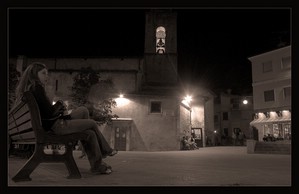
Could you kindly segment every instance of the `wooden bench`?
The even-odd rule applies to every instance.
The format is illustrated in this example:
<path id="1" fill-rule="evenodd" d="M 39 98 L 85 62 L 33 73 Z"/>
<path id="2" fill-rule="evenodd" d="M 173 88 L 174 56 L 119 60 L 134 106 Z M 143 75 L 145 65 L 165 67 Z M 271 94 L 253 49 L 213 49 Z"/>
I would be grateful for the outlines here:
<path id="1" fill-rule="evenodd" d="M 75 144 L 80 140 L 87 140 L 88 135 L 83 133 L 79 133 L 66 135 L 57 135 L 52 132 L 46 132 L 42 126 L 40 114 L 38 106 L 33 95 L 29 92 L 25 92 L 21 102 L 15 107 L 9 111 L 8 132 L 10 146 L 15 147 L 20 147 L 33 150 L 30 157 L 27 161 L 23 166 L 12 179 L 12 180 L 16 182 L 21 181 L 31 181 L 30 175 L 40 163 L 64 163 L 66 166 L 69 173 L 68 178 L 73 179 L 77 178 L 81 178 L 81 175 L 74 159 L 73 154 L 73 149 Z M 53 154 L 45 153 L 44 148 L 48 145 L 64 145 L 65 149 L 64 153 L 58 154 Z"/>

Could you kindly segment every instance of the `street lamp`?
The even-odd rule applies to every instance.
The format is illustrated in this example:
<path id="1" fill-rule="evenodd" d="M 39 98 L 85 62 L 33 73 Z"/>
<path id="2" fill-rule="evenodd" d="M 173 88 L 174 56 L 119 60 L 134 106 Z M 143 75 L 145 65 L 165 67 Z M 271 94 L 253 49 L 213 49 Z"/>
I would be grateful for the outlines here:
<path id="1" fill-rule="evenodd" d="M 246 104 L 244 105 L 248 104 L 248 100 L 246 99 L 244 99 L 243 102 L 243 104 Z"/>
<path id="2" fill-rule="evenodd" d="M 252 102 L 252 96 L 243 96 L 242 98 L 243 98 L 242 102 L 245 106 L 246 105 L 250 102 L 248 101 Z"/>
<path id="3" fill-rule="evenodd" d="M 190 104 L 192 100 L 192 96 L 187 95 L 186 98 L 185 96 L 183 101 L 182 99 L 182 103 L 189 107 L 190 107 Z"/>
<path id="4" fill-rule="evenodd" d="M 192 97 L 188 95 L 185 97 L 185 100 L 188 102 L 186 103 L 190 103 L 192 101 Z"/>
<path id="5" fill-rule="evenodd" d="M 127 99 L 123 93 L 120 93 L 118 97 L 119 98 L 115 98 L 115 101 L 118 107 L 121 107 L 126 105 L 130 103 L 130 100 L 128 98 Z"/>

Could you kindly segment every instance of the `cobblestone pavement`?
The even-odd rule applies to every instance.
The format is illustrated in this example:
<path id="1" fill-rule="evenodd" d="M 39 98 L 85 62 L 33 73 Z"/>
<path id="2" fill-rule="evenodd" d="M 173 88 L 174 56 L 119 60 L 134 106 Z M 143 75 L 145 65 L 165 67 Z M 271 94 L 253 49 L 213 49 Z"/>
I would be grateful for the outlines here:
<path id="1" fill-rule="evenodd" d="M 31 175 L 32 181 L 19 182 L 15 183 L 10 179 L 15 175 L 17 171 L 27 160 L 11 156 L 8 160 L 8 187 L 17 187 L 48 186 L 46 187 L 59 186 L 93 187 L 102 186 L 114 187 L 123 186 L 173 186 L 220 187 L 224 186 L 251 187 L 271 187 L 276 186 L 288 187 L 292 186 L 291 155 L 263 154 L 247 154 L 246 147 L 242 146 L 231 147 L 207 147 L 189 151 L 142 152 L 134 151 L 121 151 L 115 156 L 106 158 L 104 161 L 113 167 L 113 172 L 109 175 L 92 175 L 89 171 L 90 166 L 87 159 L 79 159 L 80 152 L 74 150 L 74 156 L 77 164 L 82 175 L 82 179 L 65 179 L 68 173 L 64 164 L 46 163 L 42 163 L 35 169 Z"/>

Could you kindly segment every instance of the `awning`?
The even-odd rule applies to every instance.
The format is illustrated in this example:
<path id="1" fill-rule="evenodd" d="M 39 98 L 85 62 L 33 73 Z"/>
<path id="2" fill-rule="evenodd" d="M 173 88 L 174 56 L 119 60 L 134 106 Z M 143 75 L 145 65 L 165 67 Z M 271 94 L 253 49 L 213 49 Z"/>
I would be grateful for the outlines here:
<path id="1" fill-rule="evenodd" d="M 271 123 L 286 122 L 290 122 L 291 120 L 291 118 L 289 117 L 271 117 L 269 118 L 261 118 L 255 119 L 252 121 L 250 123 L 251 126 L 255 124 Z"/>
<path id="2" fill-rule="evenodd" d="M 258 123 L 262 123 L 268 118 L 257 118 L 259 119 L 255 119 L 249 123 L 251 124 L 249 125 L 253 125 Z"/>
<path id="3" fill-rule="evenodd" d="M 279 117 L 278 120 L 278 122 L 291 122 L 291 117 Z"/>

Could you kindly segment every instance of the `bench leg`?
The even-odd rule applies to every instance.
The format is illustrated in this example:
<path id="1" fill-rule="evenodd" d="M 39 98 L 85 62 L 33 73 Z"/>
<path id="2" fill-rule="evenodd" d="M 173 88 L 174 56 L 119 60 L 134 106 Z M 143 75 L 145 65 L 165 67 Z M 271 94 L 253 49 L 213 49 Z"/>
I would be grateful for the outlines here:
<path id="1" fill-rule="evenodd" d="M 81 174 L 74 159 L 73 154 L 73 149 L 72 145 L 66 145 L 65 152 L 63 155 L 55 155 L 57 156 L 49 155 L 44 153 L 44 147 L 45 146 L 37 144 L 36 147 L 35 151 L 31 157 L 12 179 L 14 182 L 25 181 L 31 181 L 30 175 L 39 164 L 43 162 L 63 162 L 66 166 L 68 170 L 69 174 L 67 178 L 70 179 L 79 179 L 81 178 Z"/>
<path id="2" fill-rule="evenodd" d="M 71 145 L 66 145 L 66 149 L 65 158 L 64 162 L 68 170 L 69 174 L 68 179 L 79 179 L 81 178 L 81 174 L 75 162 L 73 155 L 73 149 Z"/>
<path id="3" fill-rule="evenodd" d="M 31 157 L 25 164 L 17 173 L 12 179 L 14 182 L 27 181 L 31 181 L 30 175 L 36 167 L 40 164 L 42 160 L 40 156 L 42 153 L 40 152 L 43 152 L 43 146 L 37 146 L 37 147 L 34 153 Z"/>

